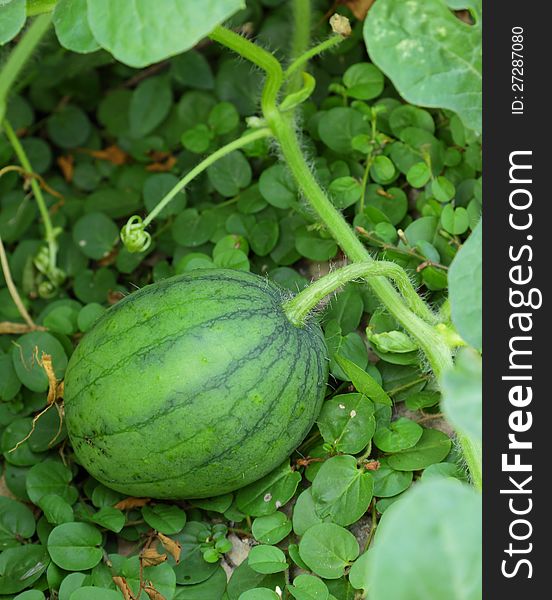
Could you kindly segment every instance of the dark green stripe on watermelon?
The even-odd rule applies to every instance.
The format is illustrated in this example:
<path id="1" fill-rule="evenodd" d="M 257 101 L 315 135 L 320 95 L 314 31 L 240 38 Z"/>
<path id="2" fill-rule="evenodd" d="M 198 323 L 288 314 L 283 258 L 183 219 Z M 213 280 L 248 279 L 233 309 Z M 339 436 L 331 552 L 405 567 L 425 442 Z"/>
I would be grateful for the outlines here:
<path id="1" fill-rule="evenodd" d="M 286 293 L 267 279 L 248 273 L 226 270 L 197 271 L 147 287 L 127 297 L 107 313 L 83 339 L 70 360 L 65 379 L 65 407 L 67 428 L 79 461 L 102 483 L 130 495 L 163 498 L 199 498 L 225 493 L 248 484 L 275 468 L 299 445 L 314 423 L 324 396 L 328 372 L 326 348 L 320 328 L 315 322 L 302 329 L 291 325 L 281 307 Z"/>

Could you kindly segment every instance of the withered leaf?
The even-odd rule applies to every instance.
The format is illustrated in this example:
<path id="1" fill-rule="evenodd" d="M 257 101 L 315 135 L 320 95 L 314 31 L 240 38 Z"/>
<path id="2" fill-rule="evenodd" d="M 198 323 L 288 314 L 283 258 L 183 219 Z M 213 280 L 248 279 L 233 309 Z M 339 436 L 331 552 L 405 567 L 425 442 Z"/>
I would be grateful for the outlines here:
<path id="1" fill-rule="evenodd" d="M 166 600 L 166 598 L 159 592 L 154 588 L 151 582 L 147 582 L 149 583 L 145 586 L 144 590 L 150 599 L 151 600 Z"/>
<path id="2" fill-rule="evenodd" d="M 140 554 L 140 560 L 145 568 L 146 567 L 156 566 L 166 561 L 167 559 L 167 554 L 160 554 L 153 548 L 145 548 Z"/>
<path id="3" fill-rule="evenodd" d="M 115 584 L 120 590 L 123 594 L 124 600 L 135 600 L 135 597 L 132 592 L 125 578 L 117 576 L 113 576 L 112 579 Z"/>
<path id="4" fill-rule="evenodd" d="M 139 498 L 129 497 L 120 501 L 113 506 L 120 510 L 127 510 L 144 506 L 152 500 L 149 498 Z"/>
<path id="5" fill-rule="evenodd" d="M 178 160 L 171 154 L 164 152 L 154 152 L 150 155 L 154 162 L 146 166 L 146 170 L 152 172 L 167 172 L 172 170 Z"/>
<path id="6" fill-rule="evenodd" d="M 158 532 L 157 536 L 159 540 L 162 544 L 165 549 L 174 559 L 177 564 L 179 563 L 182 548 L 180 543 L 163 534 Z"/>
<path id="7" fill-rule="evenodd" d="M 345 0 L 344 4 L 348 7 L 356 18 L 360 20 L 364 20 L 370 8 L 374 4 L 375 0 Z"/>
<path id="8" fill-rule="evenodd" d="M 57 159 L 57 163 L 61 171 L 64 178 L 67 182 L 71 182 L 73 178 L 74 172 L 74 158 L 71 154 L 66 156 L 59 156 Z"/>
<path id="9" fill-rule="evenodd" d="M 89 152 L 91 156 L 100 160 L 104 160 L 112 163 L 112 164 L 120 166 L 126 163 L 128 159 L 128 154 L 116 145 L 111 145 L 104 149 L 100 150 L 93 150 Z"/>

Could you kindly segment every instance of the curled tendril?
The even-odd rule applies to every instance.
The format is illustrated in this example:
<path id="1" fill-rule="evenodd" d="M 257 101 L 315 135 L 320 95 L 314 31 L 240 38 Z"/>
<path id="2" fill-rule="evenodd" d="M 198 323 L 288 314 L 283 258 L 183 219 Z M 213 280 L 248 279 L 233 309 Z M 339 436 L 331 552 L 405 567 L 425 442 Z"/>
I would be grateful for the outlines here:
<path id="1" fill-rule="evenodd" d="M 33 264 L 39 272 L 48 279 L 41 282 L 38 286 L 38 292 L 40 297 L 45 298 L 53 297 L 57 292 L 58 288 L 62 285 L 68 275 L 63 270 L 52 264 L 49 247 L 46 245 L 42 245 L 33 260 Z"/>
<path id="2" fill-rule="evenodd" d="M 150 234 L 145 230 L 145 226 L 141 217 L 137 215 L 133 215 L 121 230 L 120 236 L 123 243 L 127 250 L 132 253 L 137 253 L 146 251 L 151 244 L 152 239 Z"/>

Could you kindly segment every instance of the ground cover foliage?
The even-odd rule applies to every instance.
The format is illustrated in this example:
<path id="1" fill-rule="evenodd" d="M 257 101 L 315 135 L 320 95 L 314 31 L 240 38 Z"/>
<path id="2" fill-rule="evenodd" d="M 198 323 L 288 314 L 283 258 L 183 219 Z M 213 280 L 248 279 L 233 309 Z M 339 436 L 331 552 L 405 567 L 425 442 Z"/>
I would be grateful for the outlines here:
<path id="1" fill-rule="evenodd" d="M 148 597 L 154 600 L 389 599 L 478 599 L 481 595 L 479 465 L 477 451 L 481 442 L 481 75 L 480 2 L 433 0 L 352 2 L 249 0 L 245 7 L 233 0 L 206 3 L 200 21 L 175 3 L 134 3 L 137 13 L 106 0 L 38 2 L 0 0 L 0 60 L 7 65 L 26 32 L 54 8 L 53 19 L 28 63 L 7 87 L 6 66 L 0 76 L 0 229 L 3 260 L 0 288 L 0 447 L 3 454 L 0 490 L 0 599 L 125 600 Z M 219 267 L 247 270 L 266 276 L 294 293 L 348 259 L 327 225 L 313 207 L 274 138 L 255 133 L 267 125 L 261 118 L 264 73 L 206 36 L 221 22 L 272 52 L 285 65 L 319 42 L 327 50 L 292 72 L 284 85 L 280 107 L 294 115 L 294 128 L 312 173 L 372 257 L 402 266 L 436 315 L 432 327 L 456 354 L 455 366 L 435 375 L 416 338 L 389 311 L 365 281 L 350 282 L 319 311 L 330 356 L 330 385 L 317 424 L 297 451 L 275 471 L 233 494 L 197 501 L 167 502 L 127 497 L 97 483 L 75 462 L 64 426 L 61 382 L 73 348 L 107 308 L 137 288 L 193 269 Z M 254 136 L 202 169 L 143 229 L 144 220 L 185 175 L 212 154 L 246 135 Z M 351 18 L 352 32 L 344 39 L 327 24 L 334 11 Z M 138 17 L 154 23 L 146 38 L 134 38 Z M 300 38 L 305 14 L 313 27 Z"/>

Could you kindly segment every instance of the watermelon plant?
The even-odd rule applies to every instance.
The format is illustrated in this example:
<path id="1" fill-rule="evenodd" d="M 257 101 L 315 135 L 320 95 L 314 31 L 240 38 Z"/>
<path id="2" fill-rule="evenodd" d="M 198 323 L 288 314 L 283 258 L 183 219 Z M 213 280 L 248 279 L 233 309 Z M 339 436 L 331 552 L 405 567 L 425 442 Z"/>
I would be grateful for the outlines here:
<path id="1" fill-rule="evenodd" d="M 476 599 L 481 597 L 481 2 L 397 1 L 331 3 L 325 0 L 221 0 L 206 2 L 90 0 L 0 0 L 0 393 L 0 443 L 3 459 L 0 487 L 0 599 L 234 600 L 295 599 Z"/>

